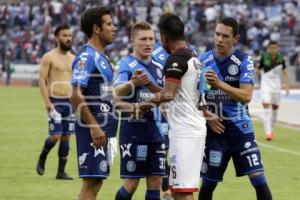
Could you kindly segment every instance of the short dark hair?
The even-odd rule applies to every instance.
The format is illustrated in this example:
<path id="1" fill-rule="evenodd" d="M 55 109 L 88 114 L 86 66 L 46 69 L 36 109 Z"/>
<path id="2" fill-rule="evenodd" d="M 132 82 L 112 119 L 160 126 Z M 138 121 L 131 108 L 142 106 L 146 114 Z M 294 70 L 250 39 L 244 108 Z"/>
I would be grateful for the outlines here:
<path id="1" fill-rule="evenodd" d="M 105 7 L 94 7 L 96 8 L 91 8 L 87 10 L 82 14 L 81 19 L 81 28 L 82 30 L 87 36 L 89 38 L 91 37 L 93 32 L 93 28 L 94 24 L 98 25 L 100 28 L 101 30 L 102 28 L 103 23 L 102 18 L 102 16 L 106 15 L 110 15 L 110 10 Z"/>
<path id="2" fill-rule="evenodd" d="M 136 23 L 131 27 L 131 39 L 137 31 L 142 30 L 152 30 L 151 25 L 151 24 L 145 21 L 141 21 Z"/>
<path id="3" fill-rule="evenodd" d="M 274 45 L 278 45 L 278 42 L 274 40 L 270 40 L 269 43 L 268 47 L 269 46 Z"/>
<path id="4" fill-rule="evenodd" d="M 231 27 L 233 31 L 233 36 L 235 36 L 239 34 L 239 27 L 238 22 L 233 18 L 231 17 L 227 17 L 222 19 L 218 22 L 220 23 Z"/>
<path id="5" fill-rule="evenodd" d="M 184 24 L 180 18 L 176 15 L 171 13 L 166 13 L 162 15 L 159 20 L 158 27 L 160 31 L 160 33 L 165 34 L 169 39 L 174 40 L 184 40 L 184 28 L 185 30 Z"/>
<path id="6" fill-rule="evenodd" d="M 70 26 L 67 24 L 62 24 L 58 25 L 55 29 L 54 34 L 56 36 L 58 36 L 58 35 L 61 30 L 70 29 Z"/>

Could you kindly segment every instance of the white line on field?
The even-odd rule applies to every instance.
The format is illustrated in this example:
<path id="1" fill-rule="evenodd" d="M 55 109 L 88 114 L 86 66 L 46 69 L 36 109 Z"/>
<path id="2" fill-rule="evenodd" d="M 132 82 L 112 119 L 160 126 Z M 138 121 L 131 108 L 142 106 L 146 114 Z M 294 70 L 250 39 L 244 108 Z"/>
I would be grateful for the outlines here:
<path id="1" fill-rule="evenodd" d="M 271 145 L 263 143 L 259 143 L 260 146 L 267 147 L 267 148 L 282 152 L 292 154 L 300 157 L 300 152 L 298 152 L 290 150 L 284 148 L 278 147 Z"/>

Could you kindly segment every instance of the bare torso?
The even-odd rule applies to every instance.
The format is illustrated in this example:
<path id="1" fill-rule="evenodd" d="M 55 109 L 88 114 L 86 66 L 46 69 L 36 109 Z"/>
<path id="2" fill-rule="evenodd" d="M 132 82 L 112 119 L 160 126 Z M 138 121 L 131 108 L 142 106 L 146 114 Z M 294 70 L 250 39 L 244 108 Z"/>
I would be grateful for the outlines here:
<path id="1" fill-rule="evenodd" d="M 50 67 L 47 80 L 47 84 L 49 92 L 49 96 L 54 97 L 69 97 L 71 92 L 71 83 L 70 85 L 72 70 L 72 63 L 75 57 L 72 53 L 69 52 L 65 54 L 59 52 L 56 48 L 48 53 L 51 58 L 50 63 Z"/>

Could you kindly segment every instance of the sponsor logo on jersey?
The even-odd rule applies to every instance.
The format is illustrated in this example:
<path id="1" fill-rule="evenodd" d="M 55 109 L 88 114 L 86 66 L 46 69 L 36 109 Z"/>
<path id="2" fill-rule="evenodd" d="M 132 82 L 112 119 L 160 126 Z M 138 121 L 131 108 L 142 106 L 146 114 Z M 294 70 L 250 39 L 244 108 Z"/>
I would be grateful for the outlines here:
<path id="1" fill-rule="evenodd" d="M 251 147 L 251 142 L 247 142 L 244 144 L 244 148 L 248 149 L 249 148 Z"/>
<path id="2" fill-rule="evenodd" d="M 209 165 L 219 167 L 221 165 L 222 157 L 222 153 L 221 151 L 217 151 L 211 150 L 209 156 Z"/>
<path id="3" fill-rule="evenodd" d="M 83 153 L 80 157 L 79 155 L 78 162 L 79 160 L 79 165 L 83 165 L 87 157 L 87 155 L 90 153 Z"/>
<path id="4" fill-rule="evenodd" d="M 131 172 L 135 171 L 136 167 L 136 165 L 134 161 L 128 161 L 126 165 L 126 167 L 127 171 Z"/>
<path id="5" fill-rule="evenodd" d="M 240 78 L 236 76 L 232 76 L 226 75 L 224 80 L 227 81 L 231 82 L 236 81 L 240 80 L 238 79 Z"/>
<path id="6" fill-rule="evenodd" d="M 107 62 L 102 61 L 101 63 L 101 67 L 104 69 L 106 69 L 107 68 L 106 63 Z"/>
<path id="7" fill-rule="evenodd" d="M 109 105 L 105 103 L 101 103 L 100 106 L 100 110 L 105 113 L 108 113 L 110 110 L 110 106 Z"/>
<path id="8" fill-rule="evenodd" d="M 131 156 L 130 149 L 132 145 L 130 142 L 129 144 L 125 144 L 121 145 L 122 154 L 122 158 L 124 158 L 127 154 L 130 158 Z"/>
<path id="9" fill-rule="evenodd" d="M 258 152 L 259 151 L 258 147 L 252 147 L 254 148 L 250 148 L 246 150 L 241 152 L 240 154 L 242 157 L 245 153 L 246 154 L 254 152 Z"/>
<path id="10" fill-rule="evenodd" d="M 107 165 L 107 161 L 106 160 L 102 160 L 100 163 L 99 167 L 102 172 L 107 172 L 108 166 Z"/>
<path id="11" fill-rule="evenodd" d="M 147 153 L 148 147 L 147 145 L 137 145 L 136 159 L 140 161 L 145 161 L 147 157 Z"/>
<path id="12" fill-rule="evenodd" d="M 230 65 L 228 69 L 228 73 L 233 76 L 238 74 L 239 70 L 239 67 L 235 64 L 231 64 L 233 65 Z"/>

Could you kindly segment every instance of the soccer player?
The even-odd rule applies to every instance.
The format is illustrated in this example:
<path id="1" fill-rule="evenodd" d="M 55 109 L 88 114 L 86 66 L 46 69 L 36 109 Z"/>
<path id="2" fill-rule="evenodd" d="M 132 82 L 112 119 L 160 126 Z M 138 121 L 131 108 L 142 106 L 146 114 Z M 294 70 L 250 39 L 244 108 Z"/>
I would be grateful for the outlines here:
<path id="1" fill-rule="evenodd" d="M 148 112 L 140 119 L 131 119 L 128 112 L 122 112 L 122 121 L 120 129 L 121 173 L 121 177 L 125 181 L 118 191 L 115 198 L 117 200 L 127 200 L 131 199 L 139 184 L 140 178 L 146 177 L 147 189 L 145 196 L 145 200 L 159 200 L 162 177 L 165 173 L 165 148 L 164 139 L 156 125 L 156 118 L 158 113 L 158 108 Z M 154 42 L 154 33 L 149 23 L 142 21 L 133 25 L 131 31 L 131 44 L 133 49 L 133 53 L 124 57 L 119 61 L 115 77 L 114 96 L 116 107 L 121 110 L 130 110 L 134 103 L 143 101 L 150 98 L 154 95 L 152 92 L 159 91 L 163 81 L 162 66 L 151 58 Z"/>
<path id="2" fill-rule="evenodd" d="M 278 43 L 275 41 L 270 41 L 268 48 L 268 52 L 262 55 L 259 65 L 257 69 L 258 71 L 262 70 L 261 85 L 262 102 L 264 110 L 264 114 L 263 119 L 265 132 L 266 136 L 266 140 L 272 141 L 274 138 L 273 126 L 277 119 L 277 111 L 279 107 L 281 86 L 281 73 L 283 73 L 283 77 L 285 82 L 286 93 L 287 97 L 289 93 L 289 89 L 288 72 L 283 55 L 278 51 Z"/>
<path id="3" fill-rule="evenodd" d="M 79 177 L 83 179 L 81 190 L 79 196 L 79 200 L 95 200 L 104 180 L 108 177 L 109 173 L 107 146 L 107 138 L 115 137 L 117 126 L 117 118 L 114 114 L 112 106 L 112 93 L 113 71 L 107 56 L 103 52 L 106 46 L 112 43 L 115 34 L 116 28 L 113 24 L 109 10 L 104 7 L 97 7 L 86 10 L 81 17 L 81 28 L 88 38 L 88 42 L 77 54 L 72 66 L 73 70 L 72 82 L 73 88 L 71 101 L 76 111 L 78 117 L 76 123 L 75 129 L 77 145 L 77 149 Z"/>
<path id="4" fill-rule="evenodd" d="M 215 48 L 203 54 L 200 59 L 203 68 L 202 73 L 206 70 L 205 76 L 207 84 L 212 88 L 207 87 L 205 98 L 208 108 L 205 112 L 207 120 L 207 133 L 205 154 L 201 171 L 201 175 L 203 179 L 199 195 L 199 200 L 211 200 L 218 182 L 222 181 L 223 175 L 227 167 L 229 161 L 232 157 L 237 176 L 242 176 L 247 175 L 256 191 L 257 200 L 271 200 L 272 198 L 264 173 L 260 152 L 255 139 L 253 127 L 248 111 L 247 104 L 251 101 L 253 89 L 253 77 L 255 70 L 251 57 L 234 47 L 237 43 L 239 38 L 237 21 L 232 18 L 223 18 L 217 25 L 215 31 Z"/>
<path id="5" fill-rule="evenodd" d="M 198 192 L 199 176 L 204 150 L 206 132 L 205 119 L 202 112 L 197 109 L 197 106 L 200 95 L 197 89 L 199 72 L 200 68 L 200 63 L 198 59 L 188 47 L 185 41 L 184 34 L 184 25 L 180 18 L 172 13 L 167 16 L 162 15 L 158 25 L 160 31 L 161 41 L 164 48 L 170 54 L 164 67 L 164 75 L 165 79 L 164 88 L 160 91 L 156 93 L 154 97 L 147 101 L 140 103 L 136 106 L 137 114 L 140 114 L 140 111 L 145 112 L 158 106 L 162 103 L 167 103 L 167 112 L 168 122 L 170 126 L 169 136 L 170 144 L 169 148 L 170 168 L 170 187 L 176 200 L 193 200 L 193 192 Z"/>
<path id="6" fill-rule="evenodd" d="M 57 47 L 44 55 L 41 61 L 40 69 L 39 82 L 40 91 L 48 114 L 49 130 L 49 136 L 45 141 L 43 148 L 40 154 L 36 168 L 36 170 L 39 175 L 43 175 L 45 170 L 45 163 L 48 154 L 58 141 L 60 141 L 58 152 L 59 161 L 58 164 L 58 169 L 56 179 L 65 179 L 69 180 L 74 179 L 65 173 L 65 168 L 69 151 L 69 146 L 70 134 L 74 132 L 74 116 L 69 98 L 71 90 L 70 79 L 71 81 L 71 66 L 75 56 L 70 51 L 72 43 L 72 34 L 69 25 L 60 25 L 56 27 L 54 34 L 57 42 Z"/>

